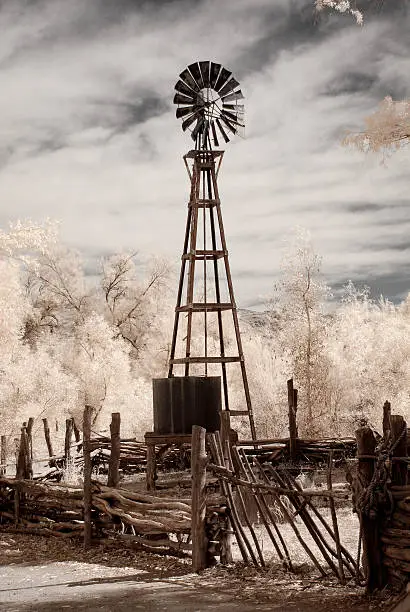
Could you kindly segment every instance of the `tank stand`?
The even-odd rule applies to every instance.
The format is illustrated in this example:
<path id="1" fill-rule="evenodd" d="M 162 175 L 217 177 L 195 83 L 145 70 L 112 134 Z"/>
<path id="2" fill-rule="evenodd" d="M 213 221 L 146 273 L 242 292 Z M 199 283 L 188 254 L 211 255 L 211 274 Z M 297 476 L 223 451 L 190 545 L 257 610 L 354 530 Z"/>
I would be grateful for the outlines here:
<path id="1" fill-rule="evenodd" d="M 164 447 L 165 446 L 187 444 L 191 444 L 192 434 L 160 434 L 153 432 L 147 432 L 144 437 L 147 448 L 146 484 L 147 491 L 153 491 L 156 489 L 157 471 L 156 467 L 157 461 L 156 446 Z"/>

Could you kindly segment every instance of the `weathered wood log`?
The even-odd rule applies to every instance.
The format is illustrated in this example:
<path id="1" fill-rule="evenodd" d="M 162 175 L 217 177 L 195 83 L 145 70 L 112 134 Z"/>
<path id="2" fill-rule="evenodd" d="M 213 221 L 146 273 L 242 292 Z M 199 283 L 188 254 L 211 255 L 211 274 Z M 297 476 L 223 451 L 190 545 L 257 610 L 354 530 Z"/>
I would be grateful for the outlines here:
<path id="1" fill-rule="evenodd" d="M 96 508 L 109 515 L 119 517 L 126 523 L 135 526 L 140 533 L 157 533 L 170 532 L 174 533 L 183 532 L 189 532 L 191 525 L 189 520 L 184 519 L 178 520 L 177 518 L 167 519 L 160 515 L 155 520 L 152 518 L 147 518 L 132 512 L 126 512 L 117 507 L 110 506 L 106 500 L 101 499 L 94 497 L 93 504 Z"/>
<path id="2" fill-rule="evenodd" d="M 120 413 L 112 413 L 112 420 L 110 425 L 111 441 L 111 449 L 108 475 L 107 486 L 112 487 L 117 487 L 119 483 L 119 468 L 121 444 L 120 435 L 120 426 L 121 420 Z"/>
<path id="3" fill-rule="evenodd" d="M 207 457 L 205 447 L 206 430 L 204 428 L 194 425 L 192 429 L 191 460 L 192 488 L 192 525 L 191 529 L 192 545 L 192 565 L 193 571 L 198 572 L 206 568 L 207 564 L 207 541 L 205 533 L 205 521 L 206 499 L 205 494 Z"/>
<path id="4" fill-rule="evenodd" d="M 390 522 L 390 524 L 394 527 L 402 528 L 404 526 L 406 529 L 410 524 L 410 515 L 406 513 L 402 512 L 398 510 L 395 510 L 392 515 Z"/>
<path id="5" fill-rule="evenodd" d="M 90 452 L 91 425 L 92 411 L 92 407 L 86 404 L 83 415 L 83 443 L 84 465 L 84 475 L 83 473 L 84 486 L 84 547 L 87 548 L 91 547 L 92 531 L 91 515 L 92 497 L 91 479 L 92 471 L 92 464 Z"/>
<path id="6" fill-rule="evenodd" d="M 387 546 L 383 546 L 384 554 L 390 558 L 401 560 L 410 563 L 410 548 L 402 548 L 395 546 L 389 545 L 385 545 Z"/>
<path id="7" fill-rule="evenodd" d="M 405 574 L 410 574 L 410 563 L 406 561 L 400 559 L 392 558 L 386 556 L 383 560 L 384 565 L 388 567 L 396 568 L 400 570 Z"/>

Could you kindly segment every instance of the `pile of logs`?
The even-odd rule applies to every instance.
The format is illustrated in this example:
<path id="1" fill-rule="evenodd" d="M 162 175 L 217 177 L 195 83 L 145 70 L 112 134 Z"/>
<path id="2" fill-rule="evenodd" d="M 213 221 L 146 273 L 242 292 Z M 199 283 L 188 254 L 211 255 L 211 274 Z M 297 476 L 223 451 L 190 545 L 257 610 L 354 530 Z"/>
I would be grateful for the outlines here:
<path id="1" fill-rule="evenodd" d="M 297 438 L 294 442 L 295 450 L 293 461 L 301 463 L 328 464 L 329 452 L 332 452 L 335 460 L 342 458 L 351 458 L 355 457 L 357 448 L 356 440 L 352 438 L 338 439 L 324 439 L 318 440 Z M 289 438 L 279 438 L 277 439 L 270 439 L 254 441 L 249 440 L 239 442 L 238 446 L 242 448 L 248 457 L 255 457 L 262 463 L 266 462 L 275 463 L 290 461 L 290 442 Z"/>
<path id="2" fill-rule="evenodd" d="M 388 582 L 404 584 L 408 582 L 410 575 L 410 486 L 392 486 L 391 492 L 394 502 L 394 509 L 390 519 L 387 520 L 381 531 L 381 540 L 383 544 L 383 565 L 387 568 L 387 572 L 390 579 Z"/>
<path id="3" fill-rule="evenodd" d="M 147 447 L 145 443 L 131 439 L 121 439 L 120 444 L 120 453 L 119 468 L 120 472 L 127 475 L 144 471 L 146 470 L 147 460 Z M 164 470 L 176 470 L 189 468 L 190 464 L 190 453 L 186 444 L 179 447 L 169 445 L 157 449 L 157 465 Z M 91 440 L 92 459 L 93 467 L 98 469 L 99 473 L 104 473 L 108 471 L 108 467 L 111 451 L 111 438 L 102 436 Z"/>
<path id="4" fill-rule="evenodd" d="M 135 542 L 142 544 L 146 543 L 150 548 L 163 547 L 183 549 L 183 543 L 173 542 L 169 539 L 168 534 L 189 534 L 191 526 L 191 508 L 189 503 L 165 497 L 160 498 L 127 490 L 115 489 L 93 483 L 91 512 L 96 530 L 107 535 L 115 531 L 117 537 L 126 536 L 128 532 Z M 82 535 L 84 527 L 83 514 L 84 505 L 82 488 L 56 484 L 10 479 L 2 477 L 0 481 L 0 518 L 3 523 L 13 523 L 17 526 L 24 527 L 24 531 L 64 537 L 76 535 Z"/>

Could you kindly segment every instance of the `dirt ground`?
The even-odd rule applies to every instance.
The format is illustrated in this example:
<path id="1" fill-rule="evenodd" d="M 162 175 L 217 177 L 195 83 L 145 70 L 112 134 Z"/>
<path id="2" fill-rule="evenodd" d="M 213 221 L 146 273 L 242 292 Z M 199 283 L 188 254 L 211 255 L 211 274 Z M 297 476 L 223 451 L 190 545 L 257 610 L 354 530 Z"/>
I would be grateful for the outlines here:
<path id="1" fill-rule="evenodd" d="M 198 575 L 191 573 L 190 560 L 151 554 L 139 550 L 127 549 L 114 543 L 109 547 L 97 546 L 85 552 L 80 541 L 23 534 L 0 532 L 0 609 L 9 612 L 79 610 L 106 612 L 139 611 L 193 612 L 212 610 L 223 612 L 244 612 L 276 610 L 295 612 L 327 612 L 331 610 L 347 612 L 366 612 L 370 610 L 386 610 L 390 601 L 387 597 L 371 600 L 365 597 L 362 589 L 353 584 L 341 588 L 333 578 L 319 579 L 308 564 L 300 565 L 296 574 L 285 573 L 279 565 L 273 564 L 265 570 L 257 570 L 238 563 L 231 567 L 215 567 Z"/>

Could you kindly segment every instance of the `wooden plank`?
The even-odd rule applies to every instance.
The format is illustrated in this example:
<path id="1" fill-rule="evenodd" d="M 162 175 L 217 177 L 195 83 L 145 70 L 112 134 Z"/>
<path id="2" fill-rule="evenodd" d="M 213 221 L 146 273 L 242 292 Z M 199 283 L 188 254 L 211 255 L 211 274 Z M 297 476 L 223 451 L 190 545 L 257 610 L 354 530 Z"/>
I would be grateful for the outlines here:
<path id="1" fill-rule="evenodd" d="M 206 496 L 205 492 L 206 480 L 206 468 L 207 458 L 205 448 L 205 441 L 206 431 L 204 428 L 194 425 L 192 429 L 191 473 L 192 475 L 192 515 L 191 526 L 192 548 L 192 565 L 193 571 L 198 572 L 207 567 L 207 540 L 205 532 Z"/>

